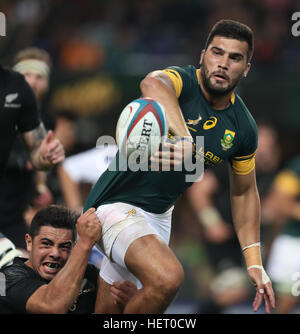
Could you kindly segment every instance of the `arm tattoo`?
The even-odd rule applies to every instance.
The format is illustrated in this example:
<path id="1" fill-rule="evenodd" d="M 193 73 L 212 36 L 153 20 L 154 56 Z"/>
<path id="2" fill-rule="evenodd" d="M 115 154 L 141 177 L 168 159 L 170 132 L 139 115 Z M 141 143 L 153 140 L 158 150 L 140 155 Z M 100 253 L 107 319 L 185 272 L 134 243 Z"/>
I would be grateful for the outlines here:
<path id="1" fill-rule="evenodd" d="M 40 151 L 40 146 L 42 142 L 46 135 L 46 131 L 44 126 L 42 122 L 36 128 L 23 134 L 23 137 L 26 145 L 29 152 L 31 161 L 33 165 L 36 169 L 48 170 L 52 165 L 47 162 L 43 161 L 42 158 Z"/>
<path id="2" fill-rule="evenodd" d="M 32 153 L 38 148 L 45 137 L 46 135 L 46 131 L 43 123 L 41 122 L 36 128 L 32 130 L 25 133 L 23 134 L 26 145 L 31 153 Z"/>

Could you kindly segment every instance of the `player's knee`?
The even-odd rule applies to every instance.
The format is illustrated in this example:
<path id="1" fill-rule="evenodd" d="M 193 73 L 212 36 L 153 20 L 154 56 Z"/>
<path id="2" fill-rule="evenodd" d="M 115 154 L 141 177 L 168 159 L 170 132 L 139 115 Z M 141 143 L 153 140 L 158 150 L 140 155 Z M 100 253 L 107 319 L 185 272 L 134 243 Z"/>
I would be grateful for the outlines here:
<path id="1" fill-rule="evenodd" d="M 154 290 L 155 290 L 161 294 L 167 296 L 174 296 L 177 292 L 181 285 L 184 279 L 184 272 L 182 267 L 180 263 L 178 261 L 178 263 L 166 266 L 165 266 L 159 270 L 159 271 L 150 284 L 152 285 Z"/>

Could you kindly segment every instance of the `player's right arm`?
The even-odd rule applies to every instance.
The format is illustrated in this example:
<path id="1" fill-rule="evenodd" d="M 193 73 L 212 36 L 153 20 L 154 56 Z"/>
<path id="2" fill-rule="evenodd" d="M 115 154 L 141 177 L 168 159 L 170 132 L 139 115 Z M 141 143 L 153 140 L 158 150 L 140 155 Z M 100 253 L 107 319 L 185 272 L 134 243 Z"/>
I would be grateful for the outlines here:
<path id="1" fill-rule="evenodd" d="M 77 223 L 78 240 L 77 241 L 66 264 L 49 283 L 41 286 L 31 295 L 26 304 L 26 313 L 47 313 L 62 314 L 67 313 L 70 308 L 78 296 L 88 261 L 92 247 L 101 238 L 101 225 L 94 208 L 91 208 L 78 218 Z"/>
<path id="2" fill-rule="evenodd" d="M 165 144 L 165 146 L 170 146 L 171 156 L 164 156 L 164 154 L 161 150 L 154 158 L 153 156 L 151 160 L 153 164 L 158 163 L 163 163 L 171 157 L 171 164 L 182 163 L 182 156 L 187 157 L 190 155 L 194 148 L 193 139 L 186 125 L 178 100 L 178 87 L 176 87 L 173 81 L 166 71 L 159 70 L 150 73 L 140 82 L 140 87 L 143 97 L 149 97 L 157 101 L 163 105 L 166 113 L 169 125 L 169 131 L 172 135 L 182 139 L 186 138 L 189 140 L 184 140 L 183 145 L 179 147 L 171 144 Z"/>
<path id="3" fill-rule="evenodd" d="M 163 71 L 158 70 L 150 73 L 140 82 L 140 87 L 143 97 L 149 97 L 157 101 L 163 105 L 168 119 L 170 132 L 175 136 L 184 137 L 191 137 L 190 133 L 185 123 L 178 101 L 176 94 L 176 89 L 171 79 L 167 73 Z"/>

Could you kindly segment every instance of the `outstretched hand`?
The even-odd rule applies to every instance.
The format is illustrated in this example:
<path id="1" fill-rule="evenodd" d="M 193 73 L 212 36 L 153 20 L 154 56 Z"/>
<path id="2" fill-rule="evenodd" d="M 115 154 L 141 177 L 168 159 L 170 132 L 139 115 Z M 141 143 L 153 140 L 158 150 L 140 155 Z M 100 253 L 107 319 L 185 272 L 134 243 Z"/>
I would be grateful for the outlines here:
<path id="1" fill-rule="evenodd" d="M 275 309 L 275 298 L 274 293 L 272 288 L 272 284 L 269 278 L 265 272 L 262 266 L 252 266 L 248 268 L 248 274 L 251 280 L 256 287 L 256 295 L 254 301 L 252 305 L 255 312 L 258 310 L 264 299 L 265 303 L 265 309 L 267 314 L 270 314 L 272 308 Z"/>

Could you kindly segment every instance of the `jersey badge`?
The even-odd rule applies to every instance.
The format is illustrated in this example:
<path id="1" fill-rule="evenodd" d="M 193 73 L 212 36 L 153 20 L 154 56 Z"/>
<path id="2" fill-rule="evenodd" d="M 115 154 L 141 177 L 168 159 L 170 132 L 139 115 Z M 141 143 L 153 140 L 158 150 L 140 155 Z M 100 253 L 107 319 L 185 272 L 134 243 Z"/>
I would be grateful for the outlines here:
<path id="1" fill-rule="evenodd" d="M 202 118 L 200 114 L 199 114 L 198 118 L 194 120 L 190 120 L 189 118 L 188 122 L 185 123 L 188 125 L 196 125 L 200 122 Z"/>
<path id="2" fill-rule="evenodd" d="M 227 151 L 229 149 L 233 146 L 233 141 L 235 136 L 235 132 L 231 131 L 226 129 L 224 135 L 224 136 L 221 140 L 221 145 L 223 149 L 223 150 Z"/>
<path id="3" fill-rule="evenodd" d="M 18 93 L 11 93 L 13 94 L 9 94 L 5 96 L 5 100 L 4 107 L 9 108 L 20 108 L 21 106 L 21 104 L 20 103 L 16 104 L 17 103 L 11 103 L 14 101 L 18 98 Z"/>

